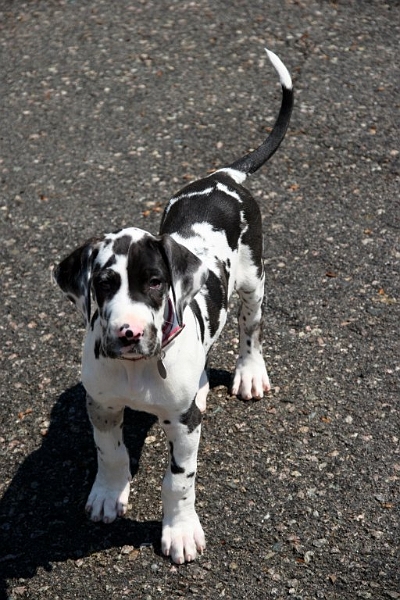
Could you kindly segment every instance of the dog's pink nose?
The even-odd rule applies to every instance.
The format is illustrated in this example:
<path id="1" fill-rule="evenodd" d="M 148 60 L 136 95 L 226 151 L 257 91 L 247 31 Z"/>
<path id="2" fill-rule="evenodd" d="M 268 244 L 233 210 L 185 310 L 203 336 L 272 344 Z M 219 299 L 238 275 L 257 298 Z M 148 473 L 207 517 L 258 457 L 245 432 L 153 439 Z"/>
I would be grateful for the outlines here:
<path id="1" fill-rule="evenodd" d="M 142 337 L 144 333 L 144 329 L 142 325 L 138 324 L 130 324 L 126 323 L 120 327 L 118 333 L 118 337 L 125 338 L 130 341 L 134 341 L 138 340 Z"/>

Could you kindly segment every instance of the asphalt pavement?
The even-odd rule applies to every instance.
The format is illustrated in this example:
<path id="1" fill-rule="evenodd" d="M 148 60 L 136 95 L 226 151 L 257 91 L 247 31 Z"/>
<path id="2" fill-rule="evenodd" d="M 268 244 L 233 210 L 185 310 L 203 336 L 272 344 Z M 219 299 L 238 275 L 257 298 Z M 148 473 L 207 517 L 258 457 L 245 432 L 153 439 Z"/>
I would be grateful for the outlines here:
<path id="1" fill-rule="evenodd" d="M 0 5 L 0 162 L 1 392 L 0 431 L 0 598 L 41 600 L 155 598 L 311 600 L 400 599 L 399 525 L 400 225 L 399 182 L 399 72 L 400 6 L 398 1 L 258 0 L 117 0 L 39 0 L 35 2 L 3 0 Z M 151 416 L 128 412 L 126 432 L 134 476 L 128 515 L 109 526 L 88 521 L 83 507 L 95 473 L 95 454 L 80 381 L 80 356 L 83 333 L 79 317 L 50 279 L 53 266 L 72 249 L 94 235 L 132 224 L 156 233 L 163 205 L 182 185 L 234 160 L 263 141 L 280 107 L 280 88 L 263 46 L 275 51 L 292 71 L 296 104 L 287 138 L 271 162 L 249 180 L 248 186 L 259 202 L 263 213 L 268 299 L 266 317 L 265 356 L 272 382 L 272 392 L 260 402 L 242 402 L 228 394 L 237 349 L 236 306 L 233 300 L 231 318 L 211 357 L 211 390 L 199 456 L 197 506 L 207 537 L 207 549 L 196 563 L 176 567 L 160 554 L 161 503 L 160 487 L 168 456 L 163 435 Z"/>

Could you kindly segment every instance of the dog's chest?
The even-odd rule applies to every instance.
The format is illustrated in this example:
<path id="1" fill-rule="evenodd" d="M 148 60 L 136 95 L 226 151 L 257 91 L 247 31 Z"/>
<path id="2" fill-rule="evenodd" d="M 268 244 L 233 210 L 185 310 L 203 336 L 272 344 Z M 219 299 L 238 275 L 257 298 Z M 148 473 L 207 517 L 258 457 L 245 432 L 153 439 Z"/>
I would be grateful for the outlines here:
<path id="1" fill-rule="evenodd" d="M 197 334 L 198 325 L 192 311 L 185 311 L 186 323 L 184 329 L 163 351 L 162 360 L 165 370 L 165 377 L 160 374 L 159 357 L 148 359 L 130 360 L 112 359 L 96 355 L 95 348 L 100 332 L 100 325 L 88 331 L 84 347 L 82 365 L 82 382 L 89 395 L 97 399 L 104 406 L 125 406 L 154 414 L 161 418 L 165 413 L 175 409 L 179 411 L 187 402 L 187 398 L 193 398 L 197 392 L 198 385 L 205 362 L 205 349 Z"/>
<path id="2" fill-rule="evenodd" d="M 98 399 L 102 405 L 108 407 L 127 406 L 135 410 L 143 411 L 160 416 L 165 406 L 169 406 L 173 397 L 173 373 L 165 379 L 161 378 L 157 367 L 156 360 L 147 361 L 145 360 L 128 362 L 114 359 L 100 359 L 93 363 L 90 357 L 84 357 L 82 368 L 82 382 L 89 395 Z"/>

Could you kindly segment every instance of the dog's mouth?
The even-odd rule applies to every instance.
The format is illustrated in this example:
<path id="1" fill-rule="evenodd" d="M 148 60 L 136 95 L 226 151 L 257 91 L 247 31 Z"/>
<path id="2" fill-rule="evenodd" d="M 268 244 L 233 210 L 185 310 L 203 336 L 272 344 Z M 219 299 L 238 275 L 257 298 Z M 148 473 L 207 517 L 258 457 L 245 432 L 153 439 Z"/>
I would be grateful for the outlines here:
<path id="1" fill-rule="evenodd" d="M 144 351 L 134 346 L 128 347 L 124 347 L 120 349 L 119 355 L 117 358 L 128 360 L 134 360 L 147 359 L 152 358 L 160 354 L 160 345 L 157 344 L 155 348 L 151 351 Z"/>
<path id="2" fill-rule="evenodd" d="M 109 358 L 116 359 L 134 360 L 149 359 L 158 356 L 161 351 L 161 342 L 158 338 L 155 328 L 150 334 L 139 340 L 130 342 L 124 339 L 123 340 L 105 335 L 103 339 L 102 348 L 104 355 Z"/>

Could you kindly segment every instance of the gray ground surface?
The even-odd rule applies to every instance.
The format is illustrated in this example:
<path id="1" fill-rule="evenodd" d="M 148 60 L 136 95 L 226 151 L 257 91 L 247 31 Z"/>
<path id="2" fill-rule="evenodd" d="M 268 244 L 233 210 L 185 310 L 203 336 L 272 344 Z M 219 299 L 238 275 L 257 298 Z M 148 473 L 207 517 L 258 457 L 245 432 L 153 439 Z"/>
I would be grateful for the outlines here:
<path id="1" fill-rule="evenodd" d="M 399 267 L 400 261 L 398 48 L 400 13 L 399 2 L 285 0 L 111 1 L 1 1 L 1 145 L 1 433 L 0 567 L 4 581 L 0 598 L 63 599 L 154 598 L 311 599 L 400 599 L 398 539 L 399 447 Z M 89 236 L 133 224 L 156 233 L 162 204 L 185 183 L 233 160 L 263 139 L 279 108 L 280 92 L 275 73 L 267 62 L 263 44 L 277 52 L 292 71 L 296 90 L 296 104 L 289 134 L 272 162 L 250 180 L 249 186 L 263 208 L 268 296 L 265 354 L 274 391 L 261 402 L 245 403 L 229 396 L 225 385 L 233 368 L 237 342 L 234 314 L 213 354 L 212 391 L 204 424 L 199 462 L 198 507 L 209 545 L 198 562 L 177 568 L 160 555 L 160 487 L 167 456 L 164 439 L 151 417 L 129 413 L 126 433 L 135 474 L 129 515 L 109 527 L 87 521 L 83 508 L 95 471 L 95 457 L 79 379 L 81 331 L 78 316 L 49 279 L 53 264 Z"/>

